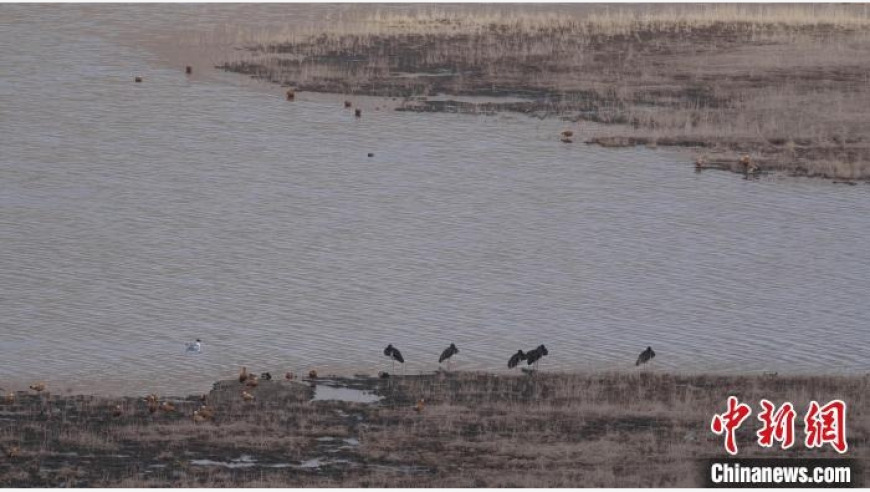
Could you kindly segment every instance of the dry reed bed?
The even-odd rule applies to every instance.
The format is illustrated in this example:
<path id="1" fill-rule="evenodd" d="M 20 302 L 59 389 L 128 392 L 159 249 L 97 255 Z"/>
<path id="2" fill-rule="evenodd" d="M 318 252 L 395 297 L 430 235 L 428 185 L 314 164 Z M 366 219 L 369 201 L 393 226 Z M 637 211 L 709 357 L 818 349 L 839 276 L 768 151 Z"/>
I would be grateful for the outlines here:
<path id="1" fill-rule="evenodd" d="M 867 377 L 801 377 L 677 375 L 653 373 L 498 375 L 479 373 L 457 373 L 398 378 L 354 380 L 354 387 L 368 386 L 385 396 L 380 404 L 311 401 L 311 388 L 296 382 L 260 381 L 254 402 L 242 402 L 238 381 L 221 381 L 206 399 L 215 412 L 214 420 L 194 424 L 191 413 L 202 405 L 199 396 L 175 400 L 176 412 L 150 414 L 144 400 L 20 395 L 14 403 L 0 403 L 0 448 L 0 485 L 5 486 L 398 486 L 691 486 L 700 484 L 698 459 L 723 455 L 721 439 L 708 431 L 711 415 L 724 410 L 726 397 L 732 393 L 755 408 L 762 397 L 778 403 L 791 401 L 801 415 L 810 400 L 825 402 L 838 397 L 849 404 L 848 425 L 849 455 L 866 463 L 870 433 L 867 392 L 870 381 Z M 800 445 L 788 451 L 763 450 L 754 443 L 755 417 L 739 431 L 742 456 L 834 456 L 831 449 L 809 451 Z M 124 414 L 115 418 L 111 410 L 120 404 Z M 425 404 L 420 412 L 413 404 L 422 398 Z M 18 456 L 6 456 L 15 447 Z M 206 466 L 196 460 L 213 460 Z"/>
<path id="2" fill-rule="evenodd" d="M 587 120 L 616 125 L 599 135 L 587 135 L 590 142 L 613 146 L 638 145 L 674 145 L 695 147 L 715 166 L 738 170 L 738 157 L 746 152 L 765 170 L 784 170 L 793 174 L 851 179 L 870 178 L 870 39 L 867 35 L 870 18 L 861 6 L 806 5 L 758 6 L 711 5 L 558 17 L 544 14 L 492 14 L 456 11 L 427 11 L 404 15 L 374 15 L 367 19 L 335 25 L 318 34 L 297 33 L 246 39 L 246 55 L 221 67 L 303 90 L 409 98 L 401 109 L 412 111 L 517 111 L 542 117 L 559 116 L 571 121 Z M 436 102 L 417 99 L 437 94 L 470 96 L 505 95 L 525 97 L 527 102 L 483 105 Z"/>

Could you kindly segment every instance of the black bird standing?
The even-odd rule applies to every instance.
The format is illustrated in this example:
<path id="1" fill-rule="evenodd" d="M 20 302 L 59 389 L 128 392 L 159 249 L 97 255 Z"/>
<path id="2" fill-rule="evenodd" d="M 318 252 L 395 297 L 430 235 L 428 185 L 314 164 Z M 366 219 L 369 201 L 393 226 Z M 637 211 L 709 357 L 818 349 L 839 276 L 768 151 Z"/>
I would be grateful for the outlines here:
<path id="1" fill-rule="evenodd" d="M 512 369 L 516 367 L 521 361 L 526 359 L 526 354 L 522 350 L 518 350 L 516 354 L 511 357 L 508 362 L 508 368 Z"/>
<path id="2" fill-rule="evenodd" d="M 404 363 L 404 359 L 402 355 L 399 350 L 392 346 L 390 343 L 384 350 L 384 355 L 390 358 L 393 362 L 393 372 L 395 369 L 395 362 Z"/>
<path id="3" fill-rule="evenodd" d="M 543 344 L 536 348 L 526 353 L 526 360 L 528 365 L 536 364 L 535 365 L 536 368 L 539 360 L 544 356 L 548 355 L 548 351 Z"/>
<path id="4" fill-rule="evenodd" d="M 444 350 L 439 358 L 439 364 L 448 359 L 448 369 L 450 363 L 449 359 L 455 354 L 459 353 L 459 351 L 455 344 L 451 343 L 449 347 Z"/>
<path id="5" fill-rule="evenodd" d="M 637 359 L 636 366 L 649 362 L 653 358 L 655 357 L 655 353 L 649 345 L 646 350 L 641 353 Z"/>

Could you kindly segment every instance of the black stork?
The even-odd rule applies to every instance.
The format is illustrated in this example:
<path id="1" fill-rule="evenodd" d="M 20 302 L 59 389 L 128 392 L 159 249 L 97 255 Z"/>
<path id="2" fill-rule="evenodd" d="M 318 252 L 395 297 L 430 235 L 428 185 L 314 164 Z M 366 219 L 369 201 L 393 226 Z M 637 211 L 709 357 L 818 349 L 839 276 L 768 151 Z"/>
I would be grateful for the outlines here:
<path id="1" fill-rule="evenodd" d="M 511 357 L 508 362 L 508 368 L 512 369 L 516 367 L 521 361 L 526 359 L 527 356 L 522 350 L 518 350 L 517 353 L 512 356 Z"/>
<path id="2" fill-rule="evenodd" d="M 537 364 L 540 359 L 547 355 L 548 355 L 548 351 L 543 344 L 536 348 L 526 353 L 526 360 L 528 365 L 533 365 L 533 363 L 537 369 Z"/>
<path id="3" fill-rule="evenodd" d="M 459 353 L 459 351 L 455 344 L 451 343 L 450 346 L 445 349 L 442 353 L 439 358 L 439 365 L 446 360 L 448 361 L 448 371 L 450 363 L 449 359 L 454 355 Z"/>
<path id="4" fill-rule="evenodd" d="M 652 348 L 648 346 L 647 349 L 642 352 L 638 357 L 636 361 L 636 366 L 639 366 L 648 362 L 656 355 Z"/>
<path id="5" fill-rule="evenodd" d="M 392 360 L 393 368 L 393 372 L 395 369 L 395 362 L 397 361 L 402 364 L 404 363 L 404 359 L 402 355 L 399 350 L 395 348 L 391 343 L 384 350 L 384 355 L 388 357 Z"/>

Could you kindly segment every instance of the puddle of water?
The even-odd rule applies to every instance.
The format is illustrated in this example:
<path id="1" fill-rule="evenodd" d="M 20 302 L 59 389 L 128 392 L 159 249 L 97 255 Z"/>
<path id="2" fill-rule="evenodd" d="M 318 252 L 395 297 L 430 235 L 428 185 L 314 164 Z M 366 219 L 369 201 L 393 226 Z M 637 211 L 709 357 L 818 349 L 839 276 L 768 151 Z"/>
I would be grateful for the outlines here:
<path id="1" fill-rule="evenodd" d="M 328 401 L 326 400 L 364 403 L 374 403 L 380 401 L 381 397 L 369 391 L 349 388 L 316 385 L 313 401 Z"/>
<path id="2" fill-rule="evenodd" d="M 256 461 L 251 455 L 241 455 L 239 458 L 233 459 L 228 462 L 205 459 L 192 460 L 190 463 L 195 466 L 220 466 L 228 468 L 247 468 L 256 466 Z"/>
<path id="3" fill-rule="evenodd" d="M 343 459 L 329 460 L 325 458 L 320 457 L 309 460 L 303 462 L 296 466 L 296 468 L 305 469 L 317 469 L 324 466 L 331 465 L 337 465 L 342 464 L 353 465 L 352 461 Z"/>
<path id="4" fill-rule="evenodd" d="M 206 459 L 201 459 L 199 460 L 192 460 L 189 464 L 196 466 L 219 466 L 229 468 L 247 468 L 255 466 L 257 464 L 250 462 L 228 462 L 218 461 Z"/>
<path id="5" fill-rule="evenodd" d="M 307 468 L 309 469 L 318 468 L 326 462 L 318 458 L 305 461 L 298 465 L 298 468 Z"/>

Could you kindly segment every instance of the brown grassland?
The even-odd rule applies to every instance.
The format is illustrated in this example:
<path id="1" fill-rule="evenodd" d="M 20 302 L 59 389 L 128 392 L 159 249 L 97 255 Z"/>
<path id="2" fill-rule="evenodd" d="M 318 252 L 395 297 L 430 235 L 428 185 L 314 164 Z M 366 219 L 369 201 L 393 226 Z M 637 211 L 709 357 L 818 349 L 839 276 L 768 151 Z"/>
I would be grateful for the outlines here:
<path id="1" fill-rule="evenodd" d="M 870 178 L 870 18 L 864 5 L 662 5 L 564 16 L 538 12 L 489 13 L 456 7 L 399 14 L 381 14 L 335 23 L 324 30 L 249 37 L 238 42 L 242 55 L 220 65 L 226 70 L 242 73 L 300 90 L 404 98 L 399 110 L 488 112 L 510 110 L 539 117 L 558 116 L 589 142 L 607 146 L 662 145 L 690 147 L 705 167 L 744 171 L 739 158 L 747 154 L 759 170 L 851 180 Z M 505 103 L 429 100 L 434 95 L 461 96 L 515 96 L 523 99 Z M 608 124 L 605 132 L 584 135 L 582 120 Z"/>
<path id="2" fill-rule="evenodd" d="M 175 410 L 150 412 L 143 398 L 107 398 L 18 393 L 14 402 L 0 400 L 0 486 L 220 487 L 225 486 L 427 486 L 452 487 L 701 486 L 700 459 L 724 456 L 722 439 L 709 431 L 711 415 L 725 410 L 726 397 L 733 394 L 752 406 L 754 413 L 738 432 L 740 456 L 837 457 L 830 446 L 809 451 L 800 442 L 789 450 L 759 448 L 755 440 L 759 399 L 793 402 L 798 413 L 797 439 L 803 439 L 802 417 L 810 400 L 825 402 L 839 397 L 848 403 L 848 456 L 867 464 L 870 418 L 867 414 L 869 377 L 673 375 L 651 371 L 635 373 L 503 375 L 480 373 L 443 373 L 385 379 L 361 378 L 334 380 L 338 384 L 375 390 L 383 397 L 378 404 L 311 400 L 311 386 L 297 381 L 263 381 L 254 389 L 233 381 L 218 382 L 203 404 L 200 397 L 173 399 Z M 193 419 L 193 413 L 205 403 L 214 413 L 206 418 Z M 242 388 L 255 396 L 249 403 L 241 399 Z"/>

